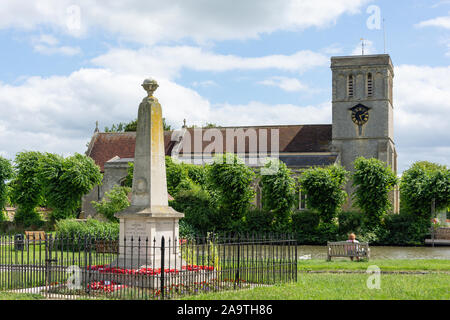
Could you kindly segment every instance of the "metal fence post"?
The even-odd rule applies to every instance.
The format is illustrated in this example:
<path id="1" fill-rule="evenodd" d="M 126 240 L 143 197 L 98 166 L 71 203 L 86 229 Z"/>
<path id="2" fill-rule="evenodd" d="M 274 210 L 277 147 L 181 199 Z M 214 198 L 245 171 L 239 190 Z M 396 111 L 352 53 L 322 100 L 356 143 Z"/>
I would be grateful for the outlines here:
<path id="1" fill-rule="evenodd" d="M 161 264 L 160 283 L 161 297 L 164 301 L 165 297 L 165 291 L 164 287 L 165 277 L 165 240 L 164 236 L 162 236 L 161 241 Z"/>

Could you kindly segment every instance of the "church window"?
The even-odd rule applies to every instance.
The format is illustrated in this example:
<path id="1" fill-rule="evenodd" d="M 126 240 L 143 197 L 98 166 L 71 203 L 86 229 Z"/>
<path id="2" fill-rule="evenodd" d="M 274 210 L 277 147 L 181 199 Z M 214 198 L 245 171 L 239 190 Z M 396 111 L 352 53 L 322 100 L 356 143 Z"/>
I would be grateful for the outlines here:
<path id="1" fill-rule="evenodd" d="M 348 78 L 348 97 L 353 97 L 354 93 L 354 79 L 353 75 L 349 75 Z"/>
<path id="2" fill-rule="evenodd" d="M 307 198 L 305 193 L 302 193 L 300 189 L 299 191 L 299 204 L 298 209 L 301 210 L 305 210 L 307 209 L 306 204 L 306 198 Z"/>
<path id="3" fill-rule="evenodd" d="M 367 78 L 367 93 L 369 97 L 372 97 L 373 95 L 373 78 L 372 73 L 368 73 Z"/>

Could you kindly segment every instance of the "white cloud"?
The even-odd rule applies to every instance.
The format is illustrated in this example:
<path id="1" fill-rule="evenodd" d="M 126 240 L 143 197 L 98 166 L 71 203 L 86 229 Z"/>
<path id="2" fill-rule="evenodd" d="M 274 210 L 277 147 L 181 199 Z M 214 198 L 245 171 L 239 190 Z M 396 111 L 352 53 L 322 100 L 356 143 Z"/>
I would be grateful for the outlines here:
<path id="1" fill-rule="evenodd" d="M 396 67 L 394 102 L 395 126 L 396 141 L 399 153 L 399 162 L 400 168 L 404 169 L 414 161 L 423 160 L 434 161 L 450 165 L 450 133 L 448 129 L 450 124 L 450 93 L 448 89 L 450 85 L 449 73 L 450 75 L 450 67 L 433 67 L 423 66 L 403 65 Z"/>
<path id="2" fill-rule="evenodd" d="M 423 21 L 415 25 L 418 27 L 437 27 L 441 28 L 450 29 L 450 16 L 441 16 L 443 17 L 438 17 L 436 18 Z"/>
<path id="3" fill-rule="evenodd" d="M 3 116 L 0 120 L 0 150 L 10 158 L 18 151 L 31 149 L 66 154 L 86 151 L 85 143 L 90 139 L 97 119 L 100 123 L 100 128 L 119 122 L 134 119 L 137 114 L 137 107 L 145 93 L 139 85 L 147 75 L 142 73 L 124 73 L 98 68 L 100 69 L 82 69 L 67 76 L 55 76 L 47 78 L 31 77 L 19 85 L 15 86 L 0 83 L 0 112 Z M 395 139 L 399 155 L 399 169 L 404 171 L 413 161 L 428 160 L 450 165 L 450 133 L 448 129 L 450 114 L 450 80 L 447 75 L 450 74 L 450 67 L 435 67 L 403 65 L 396 67 L 394 106 L 395 120 Z M 259 101 L 253 101 L 247 104 L 213 104 L 193 90 L 179 85 L 166 78 L 161 78 L 159 87 L 156 94 L 163 107 L 163 114 L 174 127 L 180 127 L 184 118 L 190 123 L 200 125 L 210 122 L 226 126 L 253 125 L 312 124 L 331 123 L 331 102 L 306 106 L 287 104 L 272 105 Z"/>
<path id="4" fill-rule="evenodd" d="M 328 57 L 322 54 L 307 50 L 297 52 L 291 55 L 271 55 L 260 57 L 241 57 L 233 55 L 227 55 L 217 54 L 199 47 L 185 46 L 176 46 L 172 47 L 164 46 L 142 48 L 137 50 L 125 49 L 113 49 L 105 54 L 93 59 L 92 63 L 97 66 L 124 73 L 140 73 L 144 70 L 155 77 L 161 77 L 172 78 L 176 77 L 181 69 L 185 68 L 197 71 L 209 71 L 220 72 L 234 70 L 245 70 L 274 69 L 295 72 L 302 72 L 315 67 L 326 66 L 329 62 Z"/>
<path id="5" fill-rule="evenodd" d="M 317 106 L 303 106 L 288 104 L 269 105 L 258 101 L 253 101 L 244 105 L 223 104 L 214 106 L 210 114 L 209 122 L 216 123 L 225 126 L 267 125 L 309 124 L 324 124 L 331 123 L 331 103 L 324 103 Z"/>
<path id="6" fill-rule="evenodd" d="M 234 1 L 186 0 L 158 1 L 154 0 L 132 0 L 124 2 L 101 2 L 93 0 L 78 0 L 75 6 L 73 0 L 43 0 L 32 2 L 25 0 L 3 0 L 0 9 L 0 28 L 18 28 L 31 30 L 40 25 L 48 26 L 56 30 L 75 36 L 85 35 L 89 30 L 99 27 L 107 32 L 119 35 L 124 39 L 144 43 L 153 43 L 185 39 L 189 38 L 201 43 L 210 40 L 244 39 L 257 37 L 261 34 L 273 32 L 277 30 L 300 30 L 311 27 L 325 27 L 334 24 L 341 15 L 357 13 L 368 0 L 280 0 L 264 1 L 256 0 Z M 76 11 L 68 8 L 79 8 L 79 19 Z"/>
<path id="7" fill-rule="evenodd" d="M 295 78 L 291 78 L 279 76 L 275 76 L 257 83 L 268 86 L 278 87 L 283 90 L 289 92 L 293 92 L 307 90 L 308 86 L 305 85 Z"/>
<path id="8" fill-rule="evenodd" d="M 15 153 L 25 150 L 37 150 L 57 153 L 66 155 L 75 152 L 84 152 L 86 148 L 85 144 L 91 137 L 96 119 L 100 124 L 100 128 L 119 122 L 134 119 L 137 115 L 137 108 L 145 93 L 140 86 L 146 75 L 117 73 L 110 70 L 100 69 L 82 69 L 67 76 L 55 76 L 47 78 L 35 77 L 29 78 L 20 85 L 14 86 L 0 83 L 0 112 L 3 116 L 0 120 L 0 150 L 7 151 L 8 158 L 14 158 Z M 246 105 L 235 105 L 225 104 L 212 106 L 210 102 L 191 89 L 183 87 L 167 79 L 158 79 L 160 86 L 155 94 L 163 106 L 163 116 L 176 127 L 180 127 L 184 118 L 191 124 L 203 124 L 207 122 L 213 122 L 223 125 L 289 124 L 296 123 L 330 123 L 331 112 L 329 103 L 320 106 L 270 105 L 259 102 L 252 102 Z"/>
<path id="9" fill-rule="evenodd" d="M 63 46 L 58 46 L 59 42 L 53 35 L 46 34 L 42 34 L 37 37 L 32 37 L 31 42 L 34 50 L 37 52 L 48 55 L 59 54 L 70 56 L 76 55 L 81 53 L 81 49 L 79 47 Z"/>

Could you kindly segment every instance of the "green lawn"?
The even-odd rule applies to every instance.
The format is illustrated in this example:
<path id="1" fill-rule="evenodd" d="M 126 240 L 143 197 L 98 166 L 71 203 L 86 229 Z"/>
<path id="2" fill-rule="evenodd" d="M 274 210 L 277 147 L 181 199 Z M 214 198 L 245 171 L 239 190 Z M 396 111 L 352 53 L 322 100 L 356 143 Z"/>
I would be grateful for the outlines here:
<path id="1" fill-rule="evenodd" d="M 353 271 L 365 271 L 369 266 L 376 265 L 383 271 L 437 271 L 450 272 L 450 260 L 436 260 L 438 259 L 430 260 L 371 260 L 367 262 L 353 262 L 348 259 L 346 260 L 340 259 L 342 260 L 334 260 L 330 262 L 323 260 L 299 260 L 298 267 L 298 271 L 327 271 L 325 270 L 334 271 L 340 270 Z"/>
<path id="2" fill-rule="evenodd" d="M 299 273 L 298 282 L 294 283 L 236 291 L 229 291 L 220 293 L 204 294 L 185 298 L 192 300 L 371 300 L 375 299 L 388 300 L 393 300 L 442 299 L 446 300 L 450 299 L 450 274 L 406 275 L 401 274 L 393 275 L 381 275 L 380 289 L 369 289 L 366 284 L 369 275 L 361 274 L 317 274 Z"/>
<path id="3" fill-rule="evenodd" d="M 43 299 L 45 298 L 41 295 L 37 294 L 14 293 L 4 292 L 2 292 L 0 290 L 0 300 L 36 300 Z"/>

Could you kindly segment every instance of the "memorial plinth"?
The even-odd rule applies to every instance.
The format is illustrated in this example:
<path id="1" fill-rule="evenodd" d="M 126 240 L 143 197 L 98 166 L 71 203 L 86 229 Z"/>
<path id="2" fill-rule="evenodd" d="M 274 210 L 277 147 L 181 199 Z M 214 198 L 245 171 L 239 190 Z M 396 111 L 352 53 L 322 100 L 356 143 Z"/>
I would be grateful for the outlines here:
<path id="1" fill-rule="evenodd" d="M 159 267 L 161 263 L 161 238 L 165 237 L 165 246 L 174 246 L 174 240 L 178 238 L 178 220 L 184 217 L 183 213 L 178 212 L 168 206 L 168 198 L 166 177 L 164 136 L 161 105 L 153 95 L 158 86 L 156 80 L 146 79 L 142 85 L 148 94 L 140 104 L 138 112 L 134 166 L 131 203 L 129 207 L 115 215 L 120 221 L 119 259 L 114 264 L 127 268 L 137 268 L 145 264 L 155 267 Z M 173 262 L 178 260 L 181 264 L 181 254 L 172 248 L 165 253 L 165 260 Z"/>

